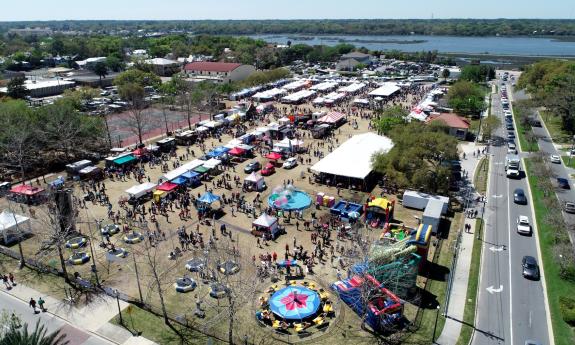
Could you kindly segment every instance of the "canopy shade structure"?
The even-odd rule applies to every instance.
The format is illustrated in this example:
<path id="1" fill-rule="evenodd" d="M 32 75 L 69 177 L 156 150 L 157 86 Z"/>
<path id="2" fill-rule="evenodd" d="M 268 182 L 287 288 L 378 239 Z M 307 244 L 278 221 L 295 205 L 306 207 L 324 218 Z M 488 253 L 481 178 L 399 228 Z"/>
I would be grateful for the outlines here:
<path id="1" fill-rule="evenodd" d="M 369 96 L 378 97 L 388 97 L 394 94 L 400 90 L 400 86 L 399 88 L 396 83 L 384 83 L 382 86 L 376 89 L 369 93 Z"/>
<path id="2" fill-rule="evenodd" d="M 269 299 L 270 310 L 279 317 L 286 320 L 301 320 L 316 314 L 320 306 L 320 298 L 317 292 L 301 286 L 289 286 L 275 292 Z"/>
<path id="3" fill-rule="evenodd" d="M 243 149 L 238 147 L 235 147 L 229 151 L 229 154 L 236 156 L 240 156 L 244 154 L 247 151 Z"/>
<path id="4" fill-rule="evenodd" d="M 245 178 L 245 181 L 256 182 L 257 182 L 264 179 L 263 178 L 259 173 L 253 172 Z"/>
<path id="5" fill-rule="evenodd" d="M 206 154 L 206 156 L 213 158 L 219 157 L 230 150 L 230 149 L 224 146 L 220 146 L 211 151 Z"/>
<path id="6" fill-rule="evenodd" d="M 189 171 L 185 173 L 180 176 L 183 177 L 187 179 L 193 179 L 198 177 L 199 175 L 198 173 L 190 171 Z"/>
<path id="7" fill-rule="evenodd" d="M 113 163 L 117 165 L 122 165 L 131 163 L 137 160 L 136 159 L 133 155 L 129 154 L 131 155 L 126 155 L 113 160 Z"/>
<path id="8" fill-rule="evenodd" d="M 164 191 L 169 192 L 175 190 L 178 186 L 177 184 L 169 182 L 164 182 L 156 188 L 159 191 Z"/>
<path id="9" fill-rule="evenodd" d="M 136 197 L 136 198 L 141 196 L 147 193 L 151 192 L 156 188 L 156 184 L 148 182 L 138 185 L 134 186 L 126 190 L 125 192 L 131 196 Z"/>
<path id="10" fill-rule="evenodd" d="M 28 217 L 23 216 L 13 213 L 8 210 L 4 210 L 0 215 L 0 239 L 4 244 L 9 245 L 14 242 L 19 240 L 26 234 L 31 233 L 31 227 L 30 222 Z"/>
<path id="11" fill-rule="evenodd" d="M 23 195 L 32 196 L 40 193 L 44 191 L 44 189 L 37 187 L 36 187 L 29 185 L 19 185 L 12 187 L 10 191 L 12 193 Z"/>
<path id="12" fill-rule="evenodd" d="M 191 169 L 188 169 L 185 167 L 182 166 L 170 171 L 163 175 L 163 178 L 166 180 L 172 180 L 176 178 L 189 171 Z"/>
<path id="13" fill-rule="evenodd" d="M 193 160 L 193 161 L 183 164 L 180 168 L 187 170 L 185 171 L 189 171 L 193 170 L 198 167 L 203 165 L 205 162 L 205 161 L 198 159 Z"/>
<path id="14" fill-rule="evenodd" d="M 187 181 L 189 180 L 182 176 L 180 176 L 175 179 L 171 180 L 171 182 L 177 185 L 183 185 L 187 183 Z"/>
<path id="15" fill-rule="evenodd" d="M 316 121 L 319 123 L 323 123 L 334 124 L 341 120 L 345 118 L 345 114 L 338 112 L 330 112 Z"/>
<path id="16" fill-rule="evenodd" d="M 203 203 L 210 204 L 216 201 L 220 200 L 220 197 L 210 192 L 207 192 L 197 200 Z"/>
<path id="17" fill-rule="evenodd" d="M 216 167 L 221 164 L 221 160 L 215 159 L 216 158 L 212 158 L 205 162 L 203 166 L 208 169 L 212 169 Z"/>
<path id="18" fill-rule="evenodd" d="M 278 160 L 282 158 L 282 155 L 276 152 L 272 152 L 268 154 L 267 153 L 266 158 L 267 158 L 271 160 Z"/>
<path id="19" fill-rule="evenodd" d="M 277 218 L 269 215 L 267 213 L 263 213 L 251 224 L 258 226 L 269 228 L 270 228 L 276 224 L 277 224 Z"/>
<path id="20" fill-rule="evenodd" d="M 210 169 L 207 168 L 203 166 L 200 166 L 196 168 L 195 167 L 194 172 L 200 173 L 198 174 L 203 174 L 209 172 Z"/>
<path id="21" fill-rule="evenodd" d="M 356 135 L 344 143 L 338 148 L 310 168 L 315 172 L 360 179 L 364 179 L 372 172 L 371 159 L 374 154 L 379 152 L 386 153 L 394 146 L 392 140 L 386 137 L 369 132 L 362 134 Z"/>
<path id="22" fill-rule="evenodd" d="M 363 83 L 353 83 L 349 85 L 342 87 L 337 90 L 338 92 L 353 93 L 354 93 L 361 90 L 367 86 L 367 84 Z"/>

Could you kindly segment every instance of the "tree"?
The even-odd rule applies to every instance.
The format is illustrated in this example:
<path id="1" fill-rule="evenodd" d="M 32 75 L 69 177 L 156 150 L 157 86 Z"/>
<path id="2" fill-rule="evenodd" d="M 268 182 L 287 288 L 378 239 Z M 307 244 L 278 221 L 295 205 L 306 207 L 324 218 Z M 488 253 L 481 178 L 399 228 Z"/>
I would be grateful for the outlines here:
<path id="1" fill-rule="evenodd" d="M 105 78 L 108 73 L 108 69 L 106 63 L 102 62 L 97 62 L 94 66 L 93 71 L 95 74 L 99 76 L 99 81 L 100 87 L 102 84 L 102 79 Z"/>
<path id="2" fill-rule="evenodd" d="M 21 328 L 11 328 L 8 333 L 3 336 L 0 340 L 0 345 L 66 345 L 70 343 L 66 338 L 66 334 L 61 333 L 60 330 L 47 334 L 46 328 L 42 325 L 40 325 L 40 321 L 38 320 L 32 333 L 29 332 L 28 328 L 28 324 L 24 324 Z"/>
<path id="3" fill-rule="evenodd" d="M 403 125 L 407 123 L 408 112 L 400 106 L 393 106 L 381 112 L 378 119 L 376 121 L 375 126 L 377 130 L 380 134 L 388 135 L 395 127 Z"/>
<path id="4" fill-rule="evenodd" d="M 498 117 L 493 115 L 489 115 L 484 119 L 482 121 L 481 131 L 482 131 L 484 139 L 490 139 L 492 135 L 501 125 L 501 121 Z"/>
<path id="5" fill-rule="evenodd" d="M 495 78 L 495 71 L 494 67 L 482 64 L 470 64 L 463 67 L 461 72 L 460 79 L 470 81 L 477 83 L 483 83 L 487 81 Z"/>
<path id="6" fill-rule="evenodd" d="M 10 80 L 7 86 L 7 95 L 12 98 L 17 99 L 22 99 L 29 95 L 30 92 L 25 85 L 26 78 L 23 76 L 15 77 Z"/>
<path id="7" fill-rule="evenodd" d="M 400 187 L 407 187 L 420 189 L 424 191 L 433 193 L 442 192 L 446 193 L 450 175 L 450 169 L 443 162 L 458 158 L 457 145 L 457 139 L 446 133 L 446 128 L 440 125 L 429 125 L 414 122 L 398 127 L 389 133 L 394 143 L 394 147 L 386 154 L 376 154 L 372 159 L 372 166 L 374 170 L 386 176 Z"/>
<path id="8" fill-rule="evenodd" d="M 106 58 L 106 66 L 111 70 L 115 72 L 118 72 L 124 69 L 125 65 L 123 61 L 119 58 L 117 56 L 111 55 Z"/>
<path id="9" fill-rule="evenodd" d="M 153 73 L 143 71 L 138 69 L 132 68 L 118 75 L 114 80 L 114 84 L 119 87 L 125 84 L 133 84 L 138 85 L 142 87 L 149 86 L 156 88 L 161 84 L 161 80 L 158 76 Z"/>
<path id="10" fill-rule="evenodd" d="M 148 121 L 147 117 L 143 110 L 145 106 L 145 92 L 142 86 L 132 82 L 130 83 L 121 84 L 118 89 L 120 96 L 130 104 L 129 115 L 126 121 L 134 133 L 138 135 L 139 143 L 143 143 L 143 130 Z"/>
<path id="11" fill-rule="evenodd" d="M 450 87 L 447 95 L 448 103 L 454 110 L 456 112 L 463 115 L 479 115 L 486 107 L 484 100 L 484 92 L 478 84 L 464 80 L 460 80 Z"/>
<path id="12" fill-rule="evenodd" d="M 450 70 L 446 68 L 442 71 L 442 77 L 443 77 L 446 82 L 447 78 L 449 78 L 450 74 Z"/>

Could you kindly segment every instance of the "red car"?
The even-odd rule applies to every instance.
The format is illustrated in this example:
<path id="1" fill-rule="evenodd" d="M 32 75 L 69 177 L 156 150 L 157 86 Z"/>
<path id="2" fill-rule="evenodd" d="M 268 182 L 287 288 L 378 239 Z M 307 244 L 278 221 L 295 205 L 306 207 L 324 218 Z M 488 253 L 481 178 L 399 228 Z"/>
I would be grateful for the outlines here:
<path id="1" fill-rule="evenodd" d="M 266 176 L 268 176 L 274 173 L 275 172 L 275 168 L 273 164 L 271 163 L 267 163 L 261 171 L 261 175 Z"/>

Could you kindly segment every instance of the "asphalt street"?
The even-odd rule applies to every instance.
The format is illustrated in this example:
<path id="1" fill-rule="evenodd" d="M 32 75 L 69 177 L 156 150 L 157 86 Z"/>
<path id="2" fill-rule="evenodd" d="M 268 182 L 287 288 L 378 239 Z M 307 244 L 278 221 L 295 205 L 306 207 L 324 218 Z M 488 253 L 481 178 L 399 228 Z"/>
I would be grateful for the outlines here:
<path id="1" fill-rule="evenodd" d="M 530 205 L 531 201 L 524 172 L 520 179 L 507 179 L 505 171 L 506 146 L 507 131 L 504 126 L 497 131 L 498 143 L 491 146 L 490 176 L 488 189 L 486 197 L 487 201 L 484 218 L 486 223 L 482 236 L 483 242 L 479 292 L 477 306 L 476 330 L 472 343 L 477 345 L 490 344 L 513 344 L 524 345 L 526 340 L 535 340 L 545 345 L 549 343 L 549 338 L 542 282 L 526 280 L 522 275 L 521 263 L 524 255 L 533 256 L 539 261 L 534 232 L 532 236 L 519 235 L 516 230 L 516 220 L 520 215 L 527 216 L 533 225 L 533 216 Z M 504 124 L 500 94 L 492 96 L 492 114 L 499 116 Z M 523 189 L 528 199 L 528 205 L 516 205 L 513 200 L 513 191 L 518 188 Z"/>
<path id="2" fill-rule="evenodd" d="M 10 295 L 0 292 L 0 304 L 3 309 L 7 310 L 11 313 L 13 312 L 21 318 L 22 324 L 27 323 L 31 332 L 39 319 L 42 325 L 43 324 L 49 333 L 59 330 L 67 335 L 66 341 L 68 339 L 70 345 L 107 345 L 114 344 L 99 337 L 86 332 L 75 327 L 54 315 L 48 312 L 43 312 L 35 315 L 27 303 Z"/>

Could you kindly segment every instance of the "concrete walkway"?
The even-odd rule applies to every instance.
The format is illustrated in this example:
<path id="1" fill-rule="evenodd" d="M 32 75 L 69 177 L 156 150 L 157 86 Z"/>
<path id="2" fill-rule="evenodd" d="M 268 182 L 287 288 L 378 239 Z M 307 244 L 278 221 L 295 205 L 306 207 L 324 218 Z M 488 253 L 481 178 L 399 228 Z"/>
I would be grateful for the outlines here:
<path id="1" fill-rule="evenodd" d="M 446 321 L 442 332 L 434 343 L 444 345 L 455 345 L 459 338 L 461 330 L 465 307 L 469 274 L 471 262 L 474 238 L 476 219 L 466 218 L 465 223 L 471 225 L 471 232 L 467 233 L 462 229 L 462 238 L 460 243 L 457 263 L 454 272 L 450 272 L 453 276 L 451 292 L 448 298 L 449 302 L 446 314 Z M 467 172 L 468 175 L 466 181 L 471 189 L 471 199 L 475 200 L 477 194 L 473 185 L 476 167 L 480 158 L 485 155 L 477 156 L 472 153 L 478 149 L 482 150 L 486 146 L 478 146 L 474 143 L 459 144 L 460 152 L 465 152 L 467 158 L 461 160 L 462 170 Z M 481 206 L 474 203 L 470 202 L 468 209 L 476 209 Z M 477 214 L 481 214 L 480 209 Z"/>
<path id="2" fill-rule="evenodd" d="M 136 344 L 150 345 L 155 343 L 143 337 L 134 337 L 128 330 L 110 323 L 108 321 L 118 314 L 118 308 L 116 300 L 106 295 L 101 295 L 95 296 L 93 301 L 86 305 L 81 307 L 76 307 L 74 304 L 48 296 L 22 284 L 18 284 L 9 290 L 2 289 L 2 293 L 15 297 L 27 306 L 30 298 L 38 299 L 40 297 L 45 300 L 46 313 L 52 315 L 81 330 L 104 340 L 112 344 L 121 344 L 123 345 Z M 122 310 L 128 306 L 128 303 L 120 301 L 120 307 Z"/>

